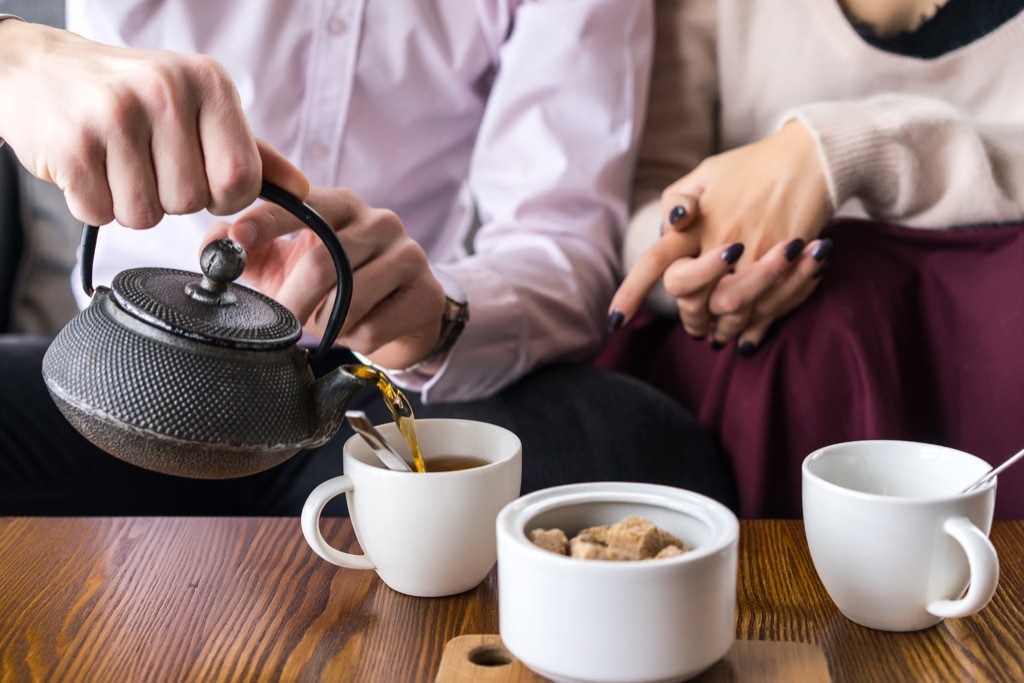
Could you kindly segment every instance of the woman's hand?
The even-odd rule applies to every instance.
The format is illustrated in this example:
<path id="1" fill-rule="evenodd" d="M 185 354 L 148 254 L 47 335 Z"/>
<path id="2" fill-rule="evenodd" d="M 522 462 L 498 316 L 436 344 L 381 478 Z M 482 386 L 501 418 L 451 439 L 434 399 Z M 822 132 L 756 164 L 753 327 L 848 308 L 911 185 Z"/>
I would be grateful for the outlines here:
<path id="1" fill-rule="evenodd" d="M 715 287 L 708 301 L 709 338 L 714 349 L 720 349 L 733 339 L 737 339 L 740 353 L 747 356 L 753 354 L 760 345 L 772 324 L 802 304 L 816 288 L 832 248 L 832 242 L 828 239 L 816 240 L 807 245 L 798 237 L 790 242 L 777 245 L 755 262 L 723 277 Z"/>
<path id="2" fill-rule="evenodd" d="M 778 132 L 760 141 L 706 159 L 693 171 L 668 187 L 662 194 L 662 214 L 670 218 L 680 205 L 691 210 L 701 231 L 701 251 L 741 241 L 746 248 L 739 265 L 754 262 L 776 245 L 799 239 L 809 242 L 818 236 L 833 212 L 826 179 L 814 140 L 803 124 L 794 119 L 785 124 Z"/>
<path id="3" fill-rule="evenodd" d="M 770 138 L 706 159 L 694 171 L 665 189 L 662 199 L 665 233 L 640 259 L 623 282 L 612 301 L 610 323 L 614 328 L 632 316 L 660 277 L 668 294 L 676 298 L 682 323 L 688 333 L 700 339 L 709 335 L 716 349 L 740 335 L 744 350 L 756 349 L 771 323 L 803 302 L 816 286 L 822 263 L 831 250 L 831 243 L 814 240 L 832 213 L 827 186 L 814 143 L 804 126 L 794 119 Z"/>
<path id="4" fill-rule="evenodd" d="M 338 341 L 385 367 L 405 368 L 426 357 L 437 344 L 445 299 L 443 288 L 431 272 L 424 250 L 406 234 L 399 218 L 391 211 L 372 208 L 347 189 L 314 187 L 307 202 L 335 229 L 344 245 L 354 271 L 352 301 Z M 237 240 L 247 252 L 248 262 L 244 276 L 247 282 L 289 308 L 302 321 L 304 330 L 321 337 L 325 330 L 338 286 L 334 262 L 318 236 L 287 211 L 273 204 L 263 202 L 238 218 L 233 224 L 219 223 L 209 233 L 203 243 L 227 235 Z"/>

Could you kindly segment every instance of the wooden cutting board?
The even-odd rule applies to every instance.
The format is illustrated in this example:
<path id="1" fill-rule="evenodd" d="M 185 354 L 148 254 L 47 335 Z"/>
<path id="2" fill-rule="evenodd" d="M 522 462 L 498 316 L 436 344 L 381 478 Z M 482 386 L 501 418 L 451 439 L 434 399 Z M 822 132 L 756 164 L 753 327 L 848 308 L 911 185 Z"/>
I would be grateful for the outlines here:
<path id="1" fill-rule="evenodd" d="M 832 683 L 823 651 L 817 645 L 779 641 L 753 641 L 737 640 L 723 659 L 692 681 L 696 683 L 730 683 L 746 680 L 812 683 Z M 448 641 L 442 656 L 436 683 L 542 683 L 547 680 L 531 671 L 505 649 L 498 634 L 475 634 L 459 636 Z"/>

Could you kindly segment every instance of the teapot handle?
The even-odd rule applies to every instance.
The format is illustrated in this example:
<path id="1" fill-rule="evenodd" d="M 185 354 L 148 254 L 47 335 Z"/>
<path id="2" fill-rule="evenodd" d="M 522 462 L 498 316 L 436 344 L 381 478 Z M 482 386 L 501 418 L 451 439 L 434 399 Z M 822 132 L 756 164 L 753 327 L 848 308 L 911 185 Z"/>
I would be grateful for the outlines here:
<path id="1" fill-rule="evenodd" d="M 337 277 L 338 289 L 326 329 L 318 347 L 310 358 L 311 363 L 321 360 L 329 350 L 340 331 L 348 312 L 353 287 L 353 274 L 350 262 L 337 233 L 314 209 L 281 188 L 267 181 L 263 181 L 260 197 L 279 205 L 303 222 L 319 236 L 330 254 L 334 263 Z M 87 295 L 92 296 L 94 289 L 92 279 L 95 249 L 99 228 L 85 223 L 81 243 L 81 284 Z"/>

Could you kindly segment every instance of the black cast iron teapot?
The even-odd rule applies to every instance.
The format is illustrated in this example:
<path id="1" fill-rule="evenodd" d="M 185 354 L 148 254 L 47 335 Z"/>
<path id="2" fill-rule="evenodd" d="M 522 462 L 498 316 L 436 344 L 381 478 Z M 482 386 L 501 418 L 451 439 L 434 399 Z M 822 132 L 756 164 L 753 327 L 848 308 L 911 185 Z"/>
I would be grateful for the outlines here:
<path id="1" fill-rule="evenodd" d="M 82 285 L 93 301 L 56 336 L 43 359 L 43 376 L 52 398 L 73 426 L 98 447 L 130 463 L 168 474 L 213 479 L 249 475 L 277 465 L 304 448 L 320 446 L 337 433 L 352 395 L 373 381 L 355 376 L 344 366 L 317 380 L 310 365 L 324 356 L 339 333 L 351 300 L 352 268 L 335 231 L 312 208 L 265 181 L 260 196 L 285 208 L 315 231 L 330 251 L 338 276 L 338 289 L 327 328 L 318 348 L 312 354 L 298 346 L 302 325 L 288 309 L 265 295 L 233 282 L 245 268 L 245 253 L 233 239 L 217 240 L 206 247 L 200 259 L 203 274 L 160 268 L 129 269 L 116 275 L 109 287 L 92 287 L 92 266 L 98 229 L 87 225 L 83 231 L 81 266 Z"/>

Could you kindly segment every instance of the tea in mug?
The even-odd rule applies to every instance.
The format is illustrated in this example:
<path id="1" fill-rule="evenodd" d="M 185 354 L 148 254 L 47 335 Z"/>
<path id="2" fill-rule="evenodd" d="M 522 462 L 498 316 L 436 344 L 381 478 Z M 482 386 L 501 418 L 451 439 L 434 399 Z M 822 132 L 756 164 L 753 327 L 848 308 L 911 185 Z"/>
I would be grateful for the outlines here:
<path id="1" fill-rule="evenodd" d="M 490 461 L 480 457 L 474 456 L 452 455 L 441 455 L 426 458 L 425 462 L 426 472 L 448 472 L 469 469 L 484 466 L 490 464 Z"/>

